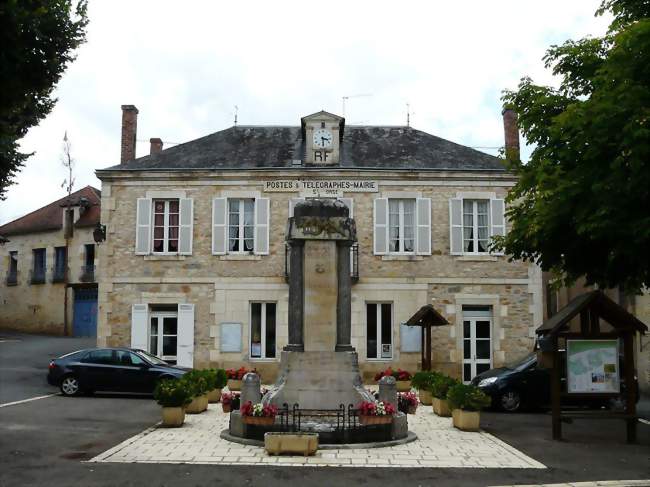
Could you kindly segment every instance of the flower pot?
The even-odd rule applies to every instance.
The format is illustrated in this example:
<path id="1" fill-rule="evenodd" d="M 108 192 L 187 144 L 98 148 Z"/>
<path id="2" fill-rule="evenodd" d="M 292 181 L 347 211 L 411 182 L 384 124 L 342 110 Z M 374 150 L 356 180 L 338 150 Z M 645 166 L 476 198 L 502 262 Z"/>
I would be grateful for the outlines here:
<path id="1" fill-rule="evenodd" d="M 396 380 L 396 386 L 397 392 L 407 392 L 411 390 L 411 382 L 410 380 L 406 381 L 402 381 L 398 380 L 397 382 Z"/>
<path id="2" fill-rule="evenodd" d="M 198 414 L 204 411 L 207 407 L 207 395 L 200 395 L 202 396 L 197 396 L 193 398 L 191 402 L 187 405 L 186 409 L 186 413 L 191 414 Z"/>
<path id="3" fill-rule="evenodd" d="M 246 416 L 242 416 L 242 419 L 245 424 L 263 426 L 272 426 L 274 423 L 275 417 Z"/>
<path id="4" fill-rule="evenodd" d="M 413 405 L 415 406 L 409 406 L 407 412 L 407 414 L 411 414 L 412 415 L 416 414 L 417 406 L 418 405 Z"/>
<path id="5" fill-rule="evenodd" d="M 475 432 L 479 431 L 480 421 L 480 411 L 467 411 L 460 409 L 455 409 L 452 413 L 453 422 L 453 426 L 463 431 L 468 431 Z"/>
<path id="6" fill-rule="evenodd" d="M 432 396 L 430 390 L 420 389 L 419 392 L 419 396 L 420 402 L 424 405 L 431 405 L 432 403 Z"/>
<path id="7" fill-rule="evenodd" d="M 298 454 L 305 456 L 314 455 L 318 447 L 318 433 L 304 433 L 282 432 L 267 432 L 264 436 L 265 449 L 269 455 L 278 455 L 283 453 Z"/>
<path id="8" fill-rule="evenodd" d="M 393 417 L 392 415 L 384 415 L 380 416 L 368 415 L 359 415 L 359 420 L 360 424 L 365 425 L 375 425 L 388 424 L 392 423 Z"/>
<path id="9" fill-rule="evenodd" d="M 217 403 L 220 401 L 221 395 L 221 389 L 214 389 L 210 391 L 209 391 L 207 395 L 208 397 L 208 402 L 211 403 Z"/>
<path id="10" fill-rule="evenodd" d="M 242 380 L 239 380 L 229 379 L 227 383 L 227 386 L 230 391 L 239 391 L 241 390 Z"/>
<path id="11" fill-rule="evenodd" d="M 162 407 L 162 425 L 166 427 L 180 427 L 184 422 L 185 416 L 185 412 L 183 407 Z"/>
<path id="12" fill-rule="evenodd" d="M 203 411 L 206 411 L 208 408 L 209 398 L 208 400 L 208 395 L 207 393 L 201 396 L 200 395 L 201 406 Z"/>
<path id="13" fill-rule="evenodd" d="M 222 403 L 222 408 L 224 413 L 230 413 L 231 411 L 231 405 L 230 403 L 226 404 Z"/>
<path id="14" fill-rule="evenodd" d="M 433 397 L 432 402 L 433 412 L 441 417 L 451 417 L 451 411 L 448 404 L 447 400 L 444 400 Z"/>

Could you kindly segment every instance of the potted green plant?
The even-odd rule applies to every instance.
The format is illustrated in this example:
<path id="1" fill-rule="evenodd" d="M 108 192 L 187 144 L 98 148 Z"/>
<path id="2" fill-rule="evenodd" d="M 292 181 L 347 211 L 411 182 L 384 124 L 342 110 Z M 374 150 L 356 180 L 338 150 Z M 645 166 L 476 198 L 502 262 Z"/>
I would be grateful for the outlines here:
<path id="1" fill-rule="evenodd" d="M 411 380 L 411 384 L 414 388 L 418 389 L 420 402 L 424 405 L 432 405 L 432 400 L 431 389 L 433 382 L 440 373 L 429 371 L 419 371 L 414 374 Z"/>
<path id="2" fill-rule="evenodd" d="M 166 379 L 158 382 L 154 391 L 154 398 L 158 404 L 162 406 L 162 425 L 168 427 L 179 427 L 184 423 L 185 415 L 185 406 L 191 402 L 191 396 L 184 381 L 177 379 Z"/>
<path id="3" fill-rule="evenodd" d="M 378 372 L 374 377 L 377 382 L 384 376 L 392 376 L 396 379 L 396 384 L 397 392 L 405 392 L 410 391 L 411 387 L 411 380 L 412 376 L 410 372 L 401 369 L 393 370 L 390 366 L 386 370 Z"/>
<path id="4" fill-rule="evenodd" d="M 449 405 L 452 409 L 453 425 L 457 428 L 464 431 L 478 431 L 480 423 L 480 410 L 490 405 L 491 401 L 490 397 L 481 391 L 478 387 L 459 383 L 449 388 L 447 395 Z"/>
<path id="5" fill-rule="evenodd" d="M 278 410 L 277 406 L 270 404 L 263 405 L 262 403 L 252 404 L 252 401 L 248 401 L 239 408 L 242 416 L 242 421 L 247 424 L 263 426 L 269 426 L 273 425 Z"/>
<path id="6" fill-rule="evenodd" d="M 192 370 L 184 375 L 181 380 L 185 382 L 188 390 L 193 398 L 186 408 L 186 412 L 189 414 L 199 414 L 207 409 L 208 401 L 207 393 L 210 389 L 205 373 L 201 370 Z"/>
<path id="7" fill-rule="evenodd" d="M 388 424 L 392 422 L 393 416 L 396 412 L 395 407 L 389 402 L 374 400 L 376 401 L 364 401 L 357 405 L 358 415 L 360 424 L 365 425 Z"/>
<path id="8" fill-rule="evenodd" d="M 447 393 L 450 388 L 458 383 L 456 380 L 446 375 L 440 374 L 433 381 L 431 386 L 432 400 L 432 405 L 434 413 L 442 417 L 451 417 L 451 412 L 447 400 Z"/>
<path id="9" fill-rule="evenodd" d="M 224 369 L 207 369 L 206 372 L 206 379 L 210 388 L 208 392 L 208 403 L 217 403 L 220 401 L 222 388 L 226 386 L 227 380 L 226 373 Z"/>
<path id="10" fill-rule="evenodd" d="M 221 398 L 222 408 L 224 413 L 228 413 L 234 410 L 238 410 L 240 406 L 240 393 L 234 392 L 223 392 Z"/>

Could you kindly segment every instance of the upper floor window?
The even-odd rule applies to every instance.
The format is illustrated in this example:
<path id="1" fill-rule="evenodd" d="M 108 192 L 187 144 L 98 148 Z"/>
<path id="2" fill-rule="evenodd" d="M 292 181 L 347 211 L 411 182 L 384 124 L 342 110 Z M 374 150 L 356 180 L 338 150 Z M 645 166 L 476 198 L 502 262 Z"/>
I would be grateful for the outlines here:
<path id="1" fill-rule="evenodd" d="M 389 209 L 389 251 L 393 253 L 413 253 L 415 250 L 415 199 L 388 199 Z"/>
<path id="2" fill-rule="evenodd" d="M 46 266 L 46 248 L 40 248 L 38 249 L 33 249 L 33 260 L 32 275 L 31 282 L 35 284 L 45 283 Z"/>
<path id="3" fill-rule="evenodd" d="M 489 200 L 463 200 L 463 251 L 469 253 L 484 253 L 488 252 L 489 236 L 489 220 L 488 216 Z"/>
<path id="4" fill-rule="evenodd" d="M 504 200 L 496 198 L 475 197 L 477 198 L 450 198 L 450 251 L 452 255 L 473 255 L 490 253 L 490 242 L 492 237 L 505 234 Z M 496 255 L 502 255 L 497 252 L 491 252 Z"/>
<path id="5" fill-rule="evenodd" d="M 229 252 L 253 252 L 254 248 L 254 213 L 255 199 L 228 199 L 228 206 L 229 215 L 228 226 L 228 248 Z"/>
<path id="6" fill-rule="evenodd" d="M 431 200 L 427 198 L 378 198 L 374 200 L 374 255 L 397 254 L 431 255 Z"/>
<path id="7" fill-rule="evenodd" d="M 66 247 L 55 247 L 55 263 L 53 277 L 53 282 L 60 282 L 64 280 L 66 272 L 67 264 L 67 256 Z"/>
<path id="8" fill-rule="evenodd" d="M 18 262 L 18 251 L 9 251 L 9 265 L 7 277 L 7 285 L 13 285 L 17 284 Z"/>
<path id="9" fill-rule="evenodd" d="M 153 200 L 153 253 L 174 253 L 178 252 L 179 236 L 179 200 Z"/>

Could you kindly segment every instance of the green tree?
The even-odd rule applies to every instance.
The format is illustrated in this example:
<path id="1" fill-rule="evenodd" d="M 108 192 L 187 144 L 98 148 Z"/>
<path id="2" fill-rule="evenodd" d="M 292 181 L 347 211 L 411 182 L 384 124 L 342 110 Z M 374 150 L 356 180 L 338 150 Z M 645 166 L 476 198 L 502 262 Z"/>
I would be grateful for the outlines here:
<path id="1" fill-rule="evenodd" d="M 543 270 L 551 271 L 567 286 L 580 277 L 603 288 L 619 286 L 629 292 L 636 292 L 643 286 L 650 286 L 650 0 L 605 0 L 596 14 L 611 12 L 615 18 L 603 38 L 587 38 L 550 47 L 544 59 L 545 63 L 561 81 L 558 88 L 537 85 L 529 78 L 522 78 L 517 90 L 504 92 L 503 102 L 517 111 L 524 139 L 535 148 L 527 164 L 514 159 L 507 162 L 520 178 L 508 197 L 511 230 L 505 237 L 495 239 L 495 247 L 503 250 L 514 258 L 538 262 Z"/>
<path id="2" fill-rule="evenodd" d="M 50 95 L 69 63 L 75 59 L 73 52 L 85 39 L 85 29 L 87 25 L 87 0 L 79 0 L 73 4 L 73 0 L 5 0 L 0 3 L 0 113 L 0 200 L 5 199 L 7 187 L 13 184 L 13 179 L 31 153 L 20 153 L 18 142 L 31 127 L 38 124 L 52 109 L 57 100 Z"/>

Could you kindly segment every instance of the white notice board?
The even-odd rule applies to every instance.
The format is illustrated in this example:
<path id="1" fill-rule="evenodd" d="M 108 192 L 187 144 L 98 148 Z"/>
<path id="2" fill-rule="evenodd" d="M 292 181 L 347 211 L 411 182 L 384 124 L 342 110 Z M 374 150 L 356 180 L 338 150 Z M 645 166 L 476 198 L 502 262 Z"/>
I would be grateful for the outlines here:
<path id="1" fill-rule="evenodd" d="M 242 323 L 220 323 L 220 352 L 242 352 Z"/>
<path id="2" fill-rule="evenodd" d="M 422 328 L 419 326 L 408 326 L 404 323 L 400 323 L 400 348 L 402 352 L 421 352 L 421 336 Z"/>

